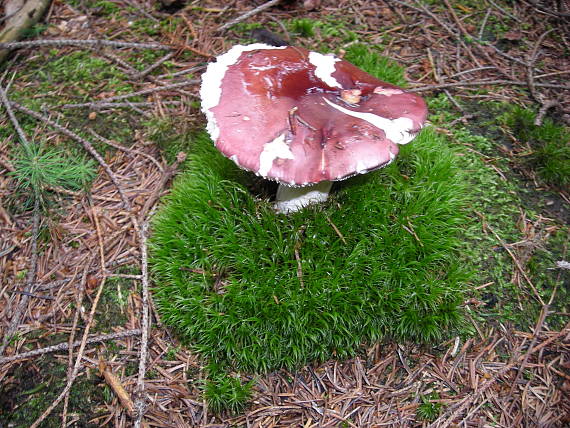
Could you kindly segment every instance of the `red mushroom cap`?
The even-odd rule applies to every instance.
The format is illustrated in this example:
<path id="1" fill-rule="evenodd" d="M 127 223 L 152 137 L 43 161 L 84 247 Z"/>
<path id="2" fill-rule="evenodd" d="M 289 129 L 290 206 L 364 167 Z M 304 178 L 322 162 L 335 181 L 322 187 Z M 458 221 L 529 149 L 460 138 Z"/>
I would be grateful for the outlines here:
<path id="1" fill-rule="evenodd" d="M 380 81 L 348 62 L 331 55 L 325 55 L 295 47 L 274 47 L 261 44 L 236 46 L 209 65 L 202 78 L 201 94 L 202 108 L 208 119 L 208 130 L 218 149 L 242 168 L 250 170 L 261 176 L 294 186 L 300 186 L 327 180 L 340 180 L 384 166 L 391 162 L 398 153 L 398 144 L 406 144 L 414 138 L 425 122 L 427 109 L 423 99 L 391 84 Z"/>

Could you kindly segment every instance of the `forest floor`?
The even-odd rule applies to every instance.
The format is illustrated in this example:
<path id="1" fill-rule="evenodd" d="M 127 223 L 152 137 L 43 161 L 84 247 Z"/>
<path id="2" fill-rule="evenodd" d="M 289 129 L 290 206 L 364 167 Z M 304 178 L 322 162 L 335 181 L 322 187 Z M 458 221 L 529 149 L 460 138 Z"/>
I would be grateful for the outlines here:
<path id="1" fill-rule="evenodd" d="M 0 87 L 10 101 L 1 101 L 15 112 L 0 119 L 0 426 L 100 426 L 215 427 L 546 426 L 570 425 L 570 345 L 568 259 L 570 205 L 568 167 L 570 108 L 570 7 L 566 1 L 391 1 L 359 0 L 275 2 L 247 18 L 243 15 L 264 1 L 181 1 L 127 0 L 53 0 L 45 18 L 25 35 L 28 46 L 18 46 L 0 67 Z M 205 126 L 198 98 L 199 77 L 208 61 L 238 43 L 254 42 L 251 30 L 266 29 L 292 44 L 339 54 L 354 43 L 364 43 L 405 68 L 409 87 L 429 99 L 431 125 L 456 144 L 460 153 L 478 156 L 490 181 L 481 188 L 481 208 L 472 215 L 479 232 L 468 239 L 482 244 L 473 265 L 478 269 L 463 305 L 467 325 L 432 347 L 388 341 L 364 345 L 355 358 L 311 364 L 292 373 L 284 370 L 263 375 L 239 374 L 255 380 L 251 402 L 241 414 L 212 414 L 202 394 L 204 362 L 162 324 L 151 300 L 146 243 L 148 222 L 175 175 L 183 170 L 194 134 Z M 27 172 L 24 151 L 36 149 L 36 160 L 63 172 L 40 190 L 26 185 L 27 180 L 43 180 Z M 246 18 L 228 28 L 221 27 L 239 17 Z"/>

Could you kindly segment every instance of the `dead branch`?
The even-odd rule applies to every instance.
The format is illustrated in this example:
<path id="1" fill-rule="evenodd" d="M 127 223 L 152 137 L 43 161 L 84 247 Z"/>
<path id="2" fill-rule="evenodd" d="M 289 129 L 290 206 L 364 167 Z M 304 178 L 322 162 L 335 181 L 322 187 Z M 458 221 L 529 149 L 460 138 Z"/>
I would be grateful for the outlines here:
<path id="1" fill-rule="evenodd" d="M 0 49 L 4 49 L 11 50 L 32 47 L 65 47 L 69 46 L 88 47 L 101 47 L 124 48 L 157 50 L 166 49 L 173 49 L 172 46 L 156 43 L 140 43 L 124 42 L 105 40 L 86 40 L 64 39 L 55 39 L 53 40 L 39 40 L 16 42 L 0 42 Z"/>
<path id="2" fill-rule="evenodd" d="M 9 118 L 13 125 L 22 144 L 27 147 L 30 147 L 30 144 L 27 139 L 17 119 L 14 114 L 12 109 L 10 105 L 10 102 L 7 97 L 5 90 L 0 85 L 0 99 L 7 113 Z"/>
<path id="3" fill-rule="evenodd" d="M 141 96 L 166 90 L 174 89 L 182 87 L 200 83 L 200 80 L 188 80 L 172 84 L 143 90 L 135 92 L 128 94 L 119 95 L 103 99 L 99 101 L 87 103 L 67 104 L 60 106 L 63 108 L 77 108 L 82 107 L 97 108 L 98 104 L 114 101 L 126 99 L 137 96 Z"/>
<path id="4" fill-rule="evenodd" d="M 126 107 L 134 108 L 141 107 L 152 107 L 157 105 L 153 102 L 95 102 L 88 106 L 80 106 L 83 107 L 91 107 L 93 110 L 110 109 Z M 161 101 L 161 103 L 165 105 L 169 105 L 178 106 L 184 103 L 180 101 L 171 100 L 173 101 Z M 77 108 L 77 106 L 71 104 L 61 106 L 61 108 L 68 109 L 73 108 Z"/>
<path id="5" fill-rule="evenodd" d="M 69 349 L 70 345 L 66 341 L 59 344 L 22 353 L 6 357 L 0 358 L 0 366 L 10 362 L 27 359 L 50 353 L 65 351 Z M 114 333 L 105 334 L 91 337 L 86 340 L 86 346 L 95 343 L 102 343 L 139 335 L 141 334 L 141 329 L 132 329 L 130 330 L 126 330 Z M 74 348 L 81 345 L 82 341 L 75 341 L 70 346 Z"/>
<path id="6" fill-rule="evenodd" d="M 143 79 L 145 77 L 165 62 L 176 56 L 176 52 L 170 52 L 146 68 L 142 71 L 136 74 L 133 74 L 133 78 L 139 79 Z"/>
<path id="7" fill-rule="evenodd" d="M 114 374 L 106 363 L 100 358 L 98 368 L 101 374 L 104 378 L 107 383 L 113 391 L 117 396 L 121 404 L 126 410 L 129 416 L 133 416 L 134 412 L 134 405 L 132 400 L 129 394 L 124 387 L 120 379 Z"/>
<path id="8" fill-rule="evenodd" d="M 23 3 L 19 9 L 7 15 L 10 15 L 5 24 L 4 28 L 0 33 L 0 64 L 4 61 L 9 52 L 8 44 L 9 45 L 16 40 L 20 39 L 26 30 L 35 25 L 47 9 L 52 0 L 28 0 Z M 4 6 L 8 8 L 10 1 Z M 11 3 L 18 3 L 13 1 Z"/>
<path id="9" fill-rule="evenodd" d="M 529 56 L 527 63 L 527 77 L 528 85 L 530 92 L 531 96 L 538 102 L 542 104 L 543 102 L 542 96 L 536 91 L 533 74 L 534 64 L 537 58 L 538 50 L 543 41 L 546 36 L 555 29 L 550 29 L 543 33 L 536 42 L 534 47 L 532 51 Z"/>
<path id="10" fill-rule="evenodd" d="M 144 221 L 140 229 L 139 236 L 141 252 L 142 293 L 142 318 L 140 352 L 136 397 L 134 407 L 136 411 L 135 428 L 140 428 L 145 411 L 145 389 L 144 380 L 146 372 L 146 363 L 148 351 L 148 338 L 151 327 L 149 313 L 149 294 L 148 273 L 147 238 L 148 222 Z"/>
<path id="11" fill-rule="evenodd" d="M 550 100 L 543 102 L 541 108 L 540 108 L 534 121 L 534 125 L 537 126 L 542 126 L 543 121 L 545 116 L 549 109 L 559 106 L 561 104 L 556 100 Z"/>
<path id="12" fill-rule="evenodd" d="M 243 21 L 279 3 L 282 0 L 271 0 L 245 13 L 223 25 L 218 28 L 218 31 L 222 32 Z"/>

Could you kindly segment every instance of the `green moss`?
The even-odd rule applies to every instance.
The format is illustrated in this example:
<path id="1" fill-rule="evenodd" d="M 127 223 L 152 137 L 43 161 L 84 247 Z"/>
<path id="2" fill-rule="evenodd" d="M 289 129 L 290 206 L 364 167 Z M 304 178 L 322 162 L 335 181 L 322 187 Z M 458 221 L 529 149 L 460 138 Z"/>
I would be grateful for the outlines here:
<path id="1" fill-rule="evenodd" d="M 406 82 L 404 76 L 404 69 L 388 58 L 381 56 L 372 48 L 364 44 L 353 44 L 346 49 L 344 59 L 348 61 L 379 79 L 402 87 L 406 87 Z"/>
<path id="2" fill-rule="evenodd" d="M 164 155 L 169 163 L 173 163 L 179 152 L 187 152 L 191 150 L 194 144 L 195 137 L 195 133 L 188 122 L 172 119 L 167 119 L 153 118 L 145 123 L 146 133 L 148 139 L 154 143 L 162 150 Z M 198 112 L 199 106 L 192 107 Z"/>
<path id="3" fill-rule="evenodd" d="M 154 219 L 151 249 L 156 301 L 165 323 L 172 326 L 207 359 L 240 369 L 258 372 L 284 367 L 293 368 L 310 361 L 352 355 L 363 341 L 374 341 L 388 334 L 400 340 L 435 341 L 461 321 L 459 309 L 466 273 L 457 261 L 458 233 L 464 217 L 460 210 L 464 202 L 463 189 L 453 152 L 442 139 L 428 129 L 419 136 L 411 149 L 404 148 L 400 162 L 381 171 L 340 184 L 337 194 L 326 205 L 311 207 L 289 216 L 275 214 L 268 201 L 258 201 L 246 188 L 250 177 L 220 155 L 205 136 L 197 139 L 187 173 L 177 181 L 165 205 Z M 300 254 L 303 285 L 299 279 L 295 250 Z M 331 224 L 338 226 L 346 243 L 337 234 Z"/>
<path id="4" fill-rule="evenodd" d="M 16 366 L 11 370 L 11 376 L 21 381 L 17 382 L 3 382 L 0 386 L 0 420 L 8 426 L 18 428 L 29 427 L 55 399 L 65 386 L 67 379 L 67 366 L 58 362 L 53 356 L 42 356 L 34 361 L 33 365 L 24 364 Z M 102 398 L 101 389 L 98 385 L 100 379 L 91 375 L 77 378 L 70 392 L 68 414 L 74 413 L 78 418 L 77 426 L 88 427 L 94 427 L 98 425 L 89 422 L 96 414 L 96 403 L 100 402 Z M 48 428 L 61 426 L 62 402 L 45 420 L 41 426 Z"/>
<path id="5" fill-rule="evenodd" d="M 495 320 L 513 324 L 522 329 L 530 328 L 534 325 L 542 307 L 534 292 L 523 278 L 517 283 L 513 282 L 513 274 L 517 269 L 511 257 L 499 240 L 497 236 L 507 245 L 527 239 L 518 226 L 523 211 L 529 222 L 540 224 L 542 205 L 548 193 L 531 188 L 525 189 L 520 177 L 511 171 L 512 160 L 497 148 L 512 143 L 497 125 L 497 116 L 499 124 L 506 126 L 505 117 L 511 117 L 505 110 L 505 105 L 500 103 L 487 103 L 477 106 L 477 117 L 465 126 L 459 123 L 450 128 L 449 124 L 457 117 L 444 94 L 429 100 L 432 122 L 439 126 L 448 128 L 454 142 L 462 152 L 459 162 L 466 175 L 470 191 L 473 195 L 468 212 L 471 222 L 464 232 L 464 257 L 466 263 L 472 263 L 475 268 L 474 285 L 489 284 L 482 289 L 473 291 L 473 296 L 485 303 L 472 316 L 480 321 Z M 553 269 L 557 260 L 566 260 L 564 249 L 568 247 L 567 227 L 551 224 L 554 230 L 536 249 L 524 267 L 543 301 L 548 301 L 556 284 L 563 280 L 564 273 Z M 566 312 L 568 291 L 559 286 L 553 305 L 555 311 Z M 562 328 L 565 321 L 562 316 L 551 314 L 548 319 L 553 328 Z"/>
<path id="6" fill-rule="evenodd" d="M 218 373 L 205 380 L 202 387 L 205 397 L 208 402 L 209 409 L 215 413 L 219 413 L 226 410 L 234 414 L 243 411 L 248 402 L 251 397 L 253 381 L 244 383 L 237 377 L 222 373 Z"/>
<path id="7" fill-rule="evenodd" d="M 108 278 L 104 289 L 102 293 L 101 300 L 98 306 L 98 313 L 97 322 L 95 327 L 95 331 L 100 332 L 109 332 L 114 326 L 123 325 L 128 321 L 128 298 L 131 293 L 136 293 L 136 281 L 126 278 L 116 277 L 114 278 Z M 136 274 L 141 273 L 135 268 L 124 267 L 117 270 L 117 273 L 132 274 Z"/>
<path id="8" fill-rule="evenodd" d="M 294 19 L 290 21 L 288 26 L 291 31 L 296 34 L 302 37 L 313 37 L 315 34 L 315 28 L 318 22 L 312 19 L 308 18 L 300 18 L 298 19 Z"/>
<path id="9" fill-rule="evenodd" d="M 520 163 L 525 167 L 535 170 L 539 177 L 546 183 L 562 188 L 570 186 L 570 131 L 566 128 L 556 124 L 549 118 L 545 118 L 542 125 L 537 127 L 534 123 L 537 114 L 532 109 L 517 107 L 500 116 L 500 122 L 510 128 L 517 139 L 524 144 L 528 144 L 531 150 L 523 153 L 520 158 Z"/>

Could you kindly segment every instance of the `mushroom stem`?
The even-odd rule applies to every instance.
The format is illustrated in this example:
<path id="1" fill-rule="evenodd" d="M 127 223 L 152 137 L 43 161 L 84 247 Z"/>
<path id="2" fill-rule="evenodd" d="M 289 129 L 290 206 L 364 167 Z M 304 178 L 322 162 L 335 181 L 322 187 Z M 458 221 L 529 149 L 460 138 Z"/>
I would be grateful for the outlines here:
<path id="1" fill-rule="evenodd" d="M 323 202 L 327 200 L 332 186 L 332 181 L 323 181 L 321 182 L 301 187 L 292 187 L 281 184 L 279 185 L 276 196 L 275 209 L 278 213 L 289 213 L 298 211 L 302 208 L 310 204 Z"/>

